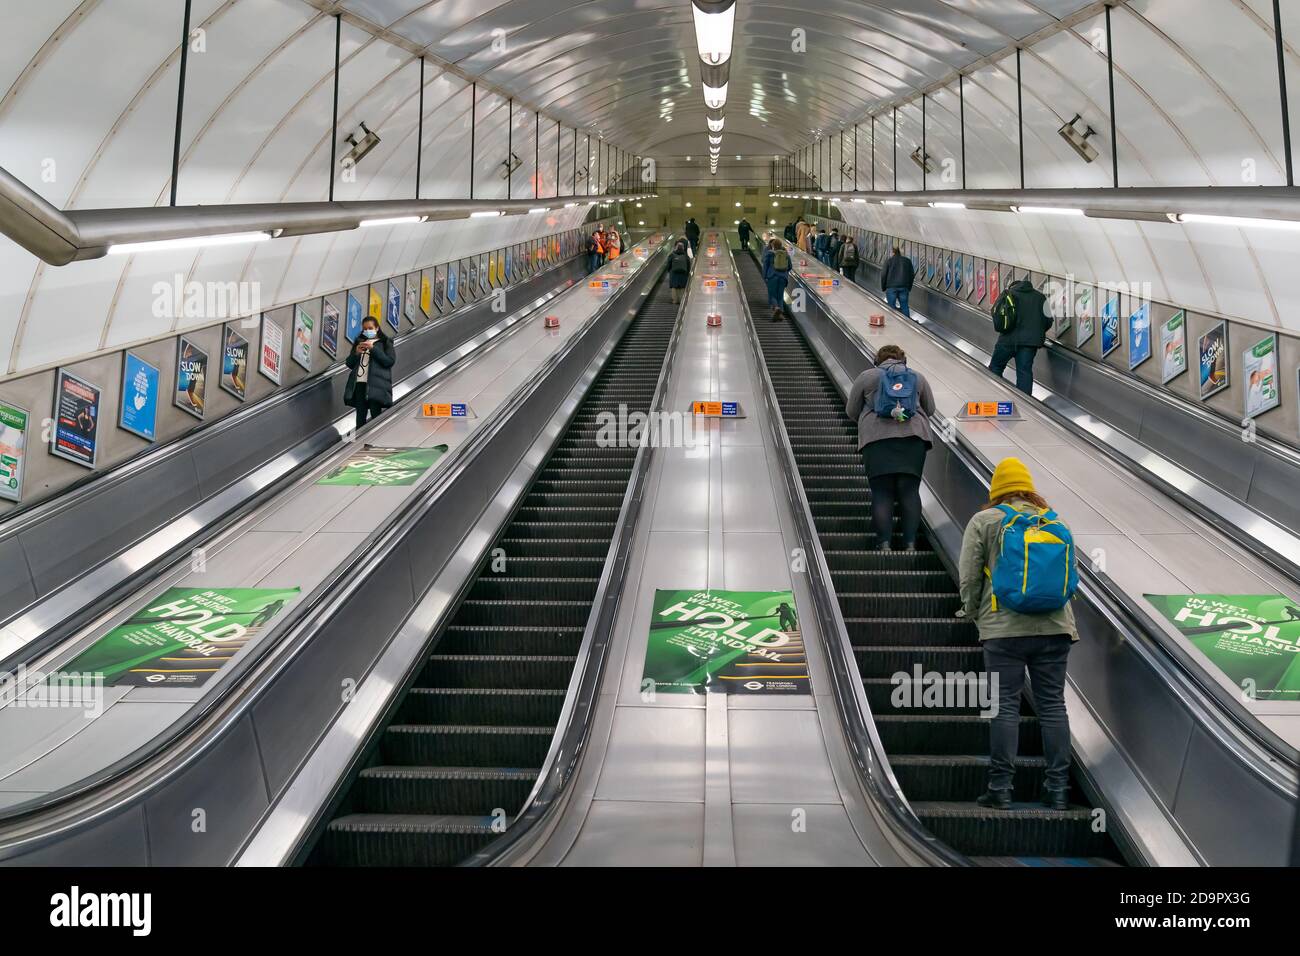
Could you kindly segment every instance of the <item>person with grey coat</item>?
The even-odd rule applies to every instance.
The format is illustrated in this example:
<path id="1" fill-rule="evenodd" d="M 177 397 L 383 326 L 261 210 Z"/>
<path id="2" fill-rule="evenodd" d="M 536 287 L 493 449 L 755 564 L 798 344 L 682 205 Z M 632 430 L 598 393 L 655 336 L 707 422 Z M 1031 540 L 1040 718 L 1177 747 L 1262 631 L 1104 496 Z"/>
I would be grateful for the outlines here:
<path id="1" fill-rule="evenodd" d="M 899 544 L 902 550 L 914 552 L 921 521 L 920 485 L 926 456 L 935 441 L 929 419 L 936 413 L 933 392 L 925 377 L 916 372 L 916 412 L 905 421 L 876 414 L 876 399 L 885 367 L 906 365 L 906 355 L 899 346 L 887 345 L 878 349 L 875 367 L 865 370 L 852 385 L 845 410 L 858 423 L 858 447 L 863 459 L 871 490 L 872 526 L 876 547 L 884 552 L 892 550 L 894 517 L 898 514 L 900 522 Z"/>
<path id="2" fill-rule="evenodd" d="M 350 371 L 344 393 L 344 403 L 356 409 L 356 426 L 358 430 L 368 421 L 392 405 L 392 371 L 396 358 L 396 350 L 391 338 L 384 332 L 378 320 L 371 316 L 363 318 L 361 332 L 357 337 L 345 362 Z"/>

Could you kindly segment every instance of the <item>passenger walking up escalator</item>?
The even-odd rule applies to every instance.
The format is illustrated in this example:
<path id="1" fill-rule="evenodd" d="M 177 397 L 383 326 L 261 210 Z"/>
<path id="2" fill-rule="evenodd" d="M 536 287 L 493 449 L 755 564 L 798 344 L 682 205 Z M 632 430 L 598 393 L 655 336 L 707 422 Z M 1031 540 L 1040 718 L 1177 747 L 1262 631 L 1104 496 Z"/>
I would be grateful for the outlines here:
<path id="1" fill-rule="evenodd" d="M 396 360 L 396 347 L 375 318 L 368 316 L 363 320 L 361 333 L 354 342 L 345 363 L 350 370 L 344 393 L 344 403 L 355 409 L 357 430 L 392 405 L 392 370 Z"/>
<path id="2" fill-rule="evenodd" d="M 915 281 L 915 268 L 910 258 L 903 256 L 899 246 L 893 246 L 891 255 L 882 269 L 881 286 L 889 306 L 899 311 L 905 316 L 911 316 L 909 304 L 910 293 Z"/>
<path id="3" fill-rule="evenodd" d="M 1032 395 L 1034 380 L 1033 366 L 1038 350 L 1045 346 L 1047 332 L 1051 326 L 1052 320 L 1047 309 L 1046 298 L 1027 278 L 1008 287 L 992 308 L 994 326 L 999 335 L 989 367 L 994 374 L 1001 377 L 1009 363 L 1015 360 L 1017 388 L 1024 393 Z"/>
<path id="4" fill-rule="evenodd" d="M 785 303 L 784 299 L 791 267 L 790 257 L 782 243 L 774 238 L 769 241 L 768 246 L 764 251 L 762 261 L 762 273 L 768 289 L 768 303 L 772 310 L 772 321 L 782 320 L 785 315 Z"/>
<path id="5" fill-rule="evenodd" d="M 1006 810 L 1012 806 L 1020 730 L 1020 703 L 1027 670 L 1046 763 L 1040 801 L 1052 810 L 1068 810 L 1071 740 L 1064 696 L 1068 654 L 1078 636 L 1070 601 L 1078 584 L 1072 535 L 1036 490 L 1030 472 L 1019 459 L 1007 458 L 998 465 L 991 480 L 989 505 L 970 520 L 964 535 L 959 565 L 962 608 L 957 614 L 977 624 L 988 678 L 996 677 L 997 706 L 990 724 L 990 762 L 987 791 L 976 800 L 981 807 Z"/>
<path id="6" fill-rule="evenodd" d="M 899 515 L 901 536 L 899 544 L 902 551 L 915 551 L 922 515 L 920 488 L 926 455 L 934 444 L 929 419 L 935 412 L 935 401 L 928 380 L 907 366 L 905 352 L 894 344 L 879 348 L 874 367 L 864 371 L 852 385 L 846 404 L 847 416 L 858 423 L 858 448 L 864 462 L 871 492 L 872 524 L 879 550 L 891 551 L 895 512 Z"/>

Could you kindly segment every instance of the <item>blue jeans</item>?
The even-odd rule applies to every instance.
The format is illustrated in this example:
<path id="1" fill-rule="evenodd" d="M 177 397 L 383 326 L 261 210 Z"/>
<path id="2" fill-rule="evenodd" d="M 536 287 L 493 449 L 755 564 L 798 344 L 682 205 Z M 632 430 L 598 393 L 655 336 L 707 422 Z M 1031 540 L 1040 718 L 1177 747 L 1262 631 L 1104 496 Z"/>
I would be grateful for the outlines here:
<path id="1" fill-rule="evenodd" d="M 910 317 L 909 298 L 910 300 L 910 288 L 895 287 L 886 290 L 886 301 L 889 306 L 901 312 L 906 316 Z"/>
<path id="2" fill-rule="evenodd" d="M 1059 790 L 1068 788 L 1071 755 L 1069 725 L 1064 696 L 1068 656 L 1073 642 L 1068 635 L 989 639 L 982 643 L 986 671 L 990 678 L 996 673 L 998 681 L 998 709 L 990 724 L 990 766 L 988 784 L 990 789 L 1012 789 L 1018 750 L 1020 708 L 1026 668 L 1030 674 L 1034 706 L 1039 721 L 1047 766 L 1044 783 L 1047 788 Z"/>
<path id="3" fill-rule="evenodd" d="M 774 308 L 784 310 L 784 295 L 787 285 L 788 273 L 776 273 L 767 280 L 768 304 Z"/>
<path id="4" fill-rule="evenodd" d="M 998 378 L 1002 376 L 1008 364 L 1014 359 L 1016 368 L 1016 383 L 1019 390 L 1032 396 L 1034 381 L 1033 365 L 1038 348 L 1030 346 L 1018 346 L 1004 345 L 1000 340 L 995 346 L 989 368 Z"/>

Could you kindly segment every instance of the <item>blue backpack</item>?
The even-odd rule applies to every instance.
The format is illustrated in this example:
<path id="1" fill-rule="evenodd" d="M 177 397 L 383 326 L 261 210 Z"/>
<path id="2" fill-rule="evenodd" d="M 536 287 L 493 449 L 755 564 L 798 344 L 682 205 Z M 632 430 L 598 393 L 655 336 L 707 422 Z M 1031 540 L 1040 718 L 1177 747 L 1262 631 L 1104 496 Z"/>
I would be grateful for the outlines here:
<path id="1" fill-rule="evenodd" d="M 998 561 L 991 575 L 993 610 L 997 611 L 1000 605 L 1022 614 L 1041 614 L 1064 608 L 1079 588 L 1076 555 L 1071 532 L 1054 511 L 1047 509 L 1037 514 L 1026 514 L 1007 505 L 998 505 L 1005 516 L 999 535 Z"/>
<path id="2" fill-rule="evenodd" d="M 881 366 L 881 376 L 876 394 L 874 411 L 878 417 L 893 418 L 901 422 L 909 420 L 917 413 L 918 375 L 900 362 L 899 364 Z"/>

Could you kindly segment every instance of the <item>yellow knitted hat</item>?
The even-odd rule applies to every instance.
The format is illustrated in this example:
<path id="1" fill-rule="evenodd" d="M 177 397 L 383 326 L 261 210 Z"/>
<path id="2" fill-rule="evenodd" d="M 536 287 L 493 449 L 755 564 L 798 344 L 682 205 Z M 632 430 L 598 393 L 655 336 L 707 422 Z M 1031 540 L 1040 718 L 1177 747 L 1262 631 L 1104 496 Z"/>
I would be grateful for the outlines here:
<path id="1" fill-rule="evenodd" d="M 1027 467 L 1017 458 L 1011 457 L 1002 460 L 997 466 L 993 475 L 990 490 L 990 500 L 996 500 L 1007 495 L 1018 492 L 1036 493 L 1032 477 Z"/>

